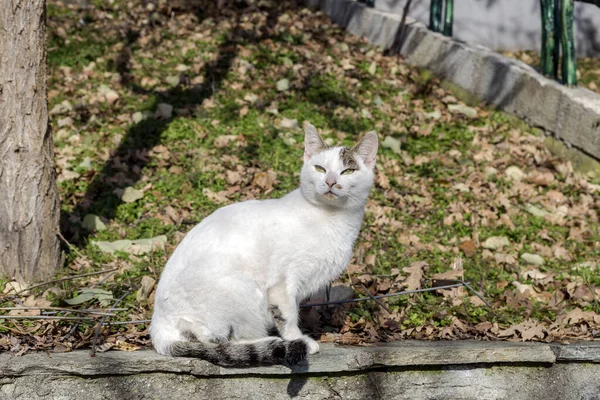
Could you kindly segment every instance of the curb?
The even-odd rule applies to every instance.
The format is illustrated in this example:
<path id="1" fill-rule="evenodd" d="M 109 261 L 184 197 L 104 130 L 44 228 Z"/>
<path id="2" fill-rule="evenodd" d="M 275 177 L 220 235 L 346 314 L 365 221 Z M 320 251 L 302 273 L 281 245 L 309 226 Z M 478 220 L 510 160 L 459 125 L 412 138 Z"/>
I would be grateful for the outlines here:
<path id="1" fill-rule="evenodd" d="M 111 351 L 91 357 L 88 351 L 81 350 L 65 353 L 33 353 L 22 356 L 15 356 L 8 353 L 0 354 L 0 378 L 43 375 L 88 377 L 128 375 L 150 373 L 173 373 L 207 377 L 222 376 L 284 376 L 308 374 L 330 374 L 351 373 L 393 368 L 416 369 L 426 367 L 515 365 L 550 366 L 558 362 L 577 362 L 600 363 L 600 342 L 588 342 L 571 345 L 478 341 L 410 341 L 386 343 L 368 347 L 321 344 L 321 352 L 291 369 L 283 366 L 266 366 L 251 368 L 223 368 L 200 359 L 164 357 L 151 350 L 144 350 L 132 352 Z"/>

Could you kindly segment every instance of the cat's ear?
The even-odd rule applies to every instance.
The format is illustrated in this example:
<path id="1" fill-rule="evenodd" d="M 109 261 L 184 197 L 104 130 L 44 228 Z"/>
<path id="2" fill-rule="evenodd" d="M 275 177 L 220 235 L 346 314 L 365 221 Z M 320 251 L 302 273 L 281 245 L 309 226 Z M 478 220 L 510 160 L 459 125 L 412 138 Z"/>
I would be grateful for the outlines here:
<path id="1" fill-rule="evenodd" d="M 376 155 L 378 147 L 378 140 L 377 135 L 375 131 L 370 131 L 363 136 L 356 144 L 351 150 L 351 151 L 363 160 L 364 163 L 368 168 L 373 169 L 375 165 L 376 159 Z"/>
<path id="2" fill-rule="evenodd" d="M 307 161 L 314 155 L 324 150 L 328 149 L 328 147 L 323 140 L 316 130 L 314 126 L 307 122 L 304 123 L 305 141 L 305 145 L 304 160 Z"/>

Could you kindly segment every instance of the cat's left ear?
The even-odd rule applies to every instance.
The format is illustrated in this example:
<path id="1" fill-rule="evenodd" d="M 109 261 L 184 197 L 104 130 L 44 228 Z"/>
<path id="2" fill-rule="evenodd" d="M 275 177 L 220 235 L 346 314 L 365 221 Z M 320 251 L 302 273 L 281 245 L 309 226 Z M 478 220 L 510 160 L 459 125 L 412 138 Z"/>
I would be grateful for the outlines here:
<path id="1" fill-rule="evenodd" d="M 367 168 L 373 169 L 375 165 L 376 159 L 376 155 L 378 147 L 378 140 L 377 135 L 375 131 L 370 131 L 363 136 L 359 141 L 351 150 L 355 154 L 359 156 L 362 160 Z"/>
<path id="2" fill-rule="evenodd" d="M 305 122 L 304 124 L 305 140 L 305 144 L 304 161 L 308 161 L 312 156 L 318 153 L 327 149 L 328 147 L 325 143 L 312 124 Z"/>

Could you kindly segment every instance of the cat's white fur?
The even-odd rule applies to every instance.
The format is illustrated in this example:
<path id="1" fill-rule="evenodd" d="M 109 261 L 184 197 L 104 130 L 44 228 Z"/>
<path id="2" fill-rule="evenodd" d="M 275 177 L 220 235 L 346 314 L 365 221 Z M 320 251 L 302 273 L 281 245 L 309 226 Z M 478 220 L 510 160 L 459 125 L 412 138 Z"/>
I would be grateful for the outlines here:
<path id="1" fill-rule="evenodd" d="M 152 343 L 159 354 L 170 354 L 170 346 L 175 342 L 188 340 L 182 332 L 191 331 L 200 342 L 231 341 L 251 341 L 264 338 L 274 321 L 269 309 L 270 304 L 278 306 L 285 323 L 279 334 L 287 341 L 303 338 L 310 354 L 317 352 L 320 347 L 316 341 L 302 334 L 298 326 L 298 306 L 300 301 L 337 278 L 345 269 L 351 257 L 353 245 L 362 223 L 365 205 L 373 182 L 373 172 L 378 143 L 375 132 L 369 132 L 353 150 L 359 168 L 354 173 L 341 175 L 345 167 L 340 157 L 341 147 L 327 148 L 313 126 L 305 124 L 305 161 L 301 171 L 300 188 L 279 199 L 241 202 L 218 209 L 189 232 L 170 258 L 163 272 L 157 289 L 151 327 Z M 335 180 L 331 190 L 335 195 L 323 196 L 330 191 L 330 184 Z M 326 173 L 317 171 L 316 165 L 325 168 Z"/>

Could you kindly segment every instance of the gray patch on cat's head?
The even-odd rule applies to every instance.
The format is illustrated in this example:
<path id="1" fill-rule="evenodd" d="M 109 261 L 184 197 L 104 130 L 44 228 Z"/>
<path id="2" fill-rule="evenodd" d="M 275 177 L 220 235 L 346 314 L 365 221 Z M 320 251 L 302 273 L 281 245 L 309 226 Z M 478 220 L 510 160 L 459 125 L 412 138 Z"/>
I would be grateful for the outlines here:
<path id="1" fill-rule="evenodd" d="M 354 155 L 353 151 L 345 147 L 342 147 L 339 154 L 341 160 L 344 166 L 344 168 L 349 169 L 358 169 L 358 164 Z"/>

